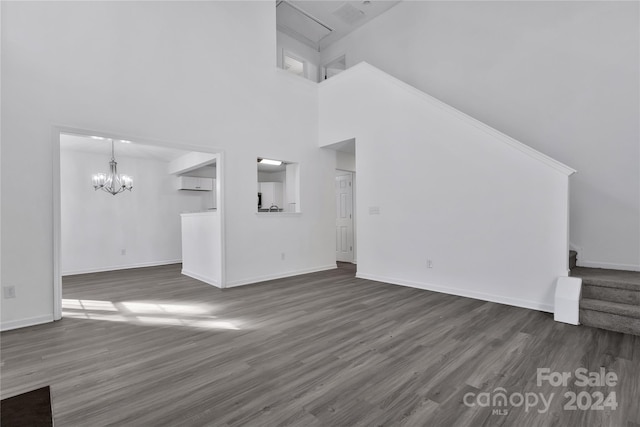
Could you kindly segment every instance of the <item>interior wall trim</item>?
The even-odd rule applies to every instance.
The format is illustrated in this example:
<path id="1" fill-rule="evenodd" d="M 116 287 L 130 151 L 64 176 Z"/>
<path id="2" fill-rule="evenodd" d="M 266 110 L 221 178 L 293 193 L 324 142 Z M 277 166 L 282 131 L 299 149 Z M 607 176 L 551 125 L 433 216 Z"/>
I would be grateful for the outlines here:
<path id="1" fill-rule="evenodd" d="M 635 271 L 640 272 L 640 264 L 628 264 L 614 263 L 594 261 L 581 261 L 578 253 L 577 267 L 597 268 L 618 270 Z"/>
<path id="2" fill-rule="evenodd" d="M 337 263 L 332 264 L 313 268 L 292 271 L 270 275 L 261 276 L 229 282 L 223 287 L 226 288 L 241 286 L 257 283 L 265 281 L 283 278 L 305 274 L 329 270 L 337 268 Z"/>
<path id="3" fill-rule="evenodd" d="M 127 264 L 123 264 L 114 266 L 108 266 L 89 269 L 78 270 L 62 271 L 62 276 L 67 276 L 83 274 L 103 272 L 109 271 L 131 269 L 175 264 L 181 263 L 183 259 L 173 259 L 175 260 L 154 261 L 142 263 Z"/>
<path id="4" fill-rule="evenodd" d="M 475 127 L 499 141 L 537 160 L 551 168 L 567 176 L 574 174 L 576 170 L 552 158 L 505 134 L 470 116 L 420 90 L 397 78 L 363 61 L 334 76 L 329 79 L 321 81 L 318 85 L 320 89 L 337 84 L 343 80 L 351 78 L 359 78 L 358 73 L 368 73 L 374 75 L 383 80 L 387 81 L 408 92 L 422 99 L 431 105 L 450 114 L 460 120 L 470 125 Z M 334 142 L 328 143 L 324 141 L 320 141 L 320 147 L 328 145 Z"/>
<path id="5" fill-rule="evenodd" d="M 53 322 L 54 321 L 53 314 L 48 315 L 40 316 L 22 319 L 7 321 L 0 323 L 0 329 L 2 332 L 36 325 Z"/>
<path id="6" fill-rule="evenodd" d="M 480 292 L 476 292 L 445 286 L 427 283 L 422 283 L 409 281 L 393 278 L 358 272 L 355 277 L 359 278 L 387 283 L 397 285 L 415 288 L 475 299 L 524 308 L 552 313 L 554 312 L 554 308 L 552 304 L 548 304 L 536 301 L 525 300 L 497 295 Z"/>
<path id="7" fill-rule="evenodd" d="M 205 283 L 214 286 L 218 288 L 222 288 L 221 284 L 206 277 L 189 271 L 182 268 L 181 273 L 182 274 Z"/>

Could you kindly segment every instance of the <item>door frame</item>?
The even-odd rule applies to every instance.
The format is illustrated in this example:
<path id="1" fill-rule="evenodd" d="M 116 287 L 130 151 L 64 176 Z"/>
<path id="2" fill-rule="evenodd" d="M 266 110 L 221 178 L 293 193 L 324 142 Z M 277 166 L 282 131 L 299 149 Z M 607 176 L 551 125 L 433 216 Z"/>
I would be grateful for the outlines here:
<path id="1" fill-rule="evenodd" d="M 345 66 L 345 70 L 348 68 L 346 62 L 346 51 L 342 51 L 342 52 L 333 56 L 332 58 L 321 63 L 320 70 L 321 75 L 319 79 L 321 83 L 323 80 L 327 80 L 326 75 L 328 65 L 329 66 L 333 63 L 343 58 L 344 58 Z"/>
<path id="2" fill-rule="evenodd" d="M 356 193 L 357 189 L 356 178 L 356 172 L 354 171 L 342 169 L 335 169 L 334 179 L 340 172 L 342 176 L 343 175 L 351 174 L 352 188 L 352 211 L 353 247 L 353 259 L 352 264 L 357 264 L 357 216 Z"/>
<path id="3" fill-rule="evenodd" d="M 62 241 L 61 232 L 61 217 L 60 140 L 61 134 L 72 134 L 89 137 L 98 136 L 107 139 L 113 139 L 135 141 L 141 144 L 216 154 L 216 205 L 219 216 L 221 235 L 220 243 L 221 265 L 221 287 L 224 288 L 226 283 L 226 256 L 225 252 L 226 244 L 225 210 L 226 206 L 224 188 L 224 150 L 211 146 L 183 144 L 133 136 L 129 136 L 102 131 L 96 131 L 65 126 L 53 125 L 51 133 L 51 139 L 53 152 L 52 179 L 53 195 L 52 199 L 53 209 L 53 317 L 54 321 L 62 319 L 62 296 L 61 245 Z"/>

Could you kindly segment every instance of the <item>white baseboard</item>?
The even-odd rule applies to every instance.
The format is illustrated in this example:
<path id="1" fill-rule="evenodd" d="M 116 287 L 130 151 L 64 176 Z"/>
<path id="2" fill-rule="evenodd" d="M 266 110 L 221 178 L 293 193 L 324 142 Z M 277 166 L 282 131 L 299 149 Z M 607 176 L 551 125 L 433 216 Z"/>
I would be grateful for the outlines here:
<path id="1" fill-rule="evenodd" d="M 47 323 L 54 322 L 53 315 L 47 315 L 41 316 L 17 320 L 9 321 L 2 322 L 0 326 L 0 331 L 6 331 Z"/>
<path id="2" fill-rule="evenodd" d="M 261 276 L 252 278 L 229 282 L 226 284 L 225 288 L 229 288 L 257 283 L 265 281 L 283 278 L 305 274 L 329 270 L 337 268 L 337 264 L 333 264 L 314 268 L 292 271 L 270 275 Z"/>
<path id="3" fill-rule="evenodd" d="M 618 270 L 635 271 L 640 271 L 640 264 L 626 264 L 612 263 L 592 261 L 581 261 L 579 257 L 578 258 L 577 266 L 579 267 L 598 268 Z"/>
<path id="4" fill-rule="evenodd" d="M 415 282 L 358 272 L 355 277 L 371 280 L 398 285 L 426 290 L 492 302 L 513 306 L 552 313 L 554 312 L 553 305 L 532 301 L 478 292 L 432 284 Z"/>
<path id="5" fill-rule="evenodd" d="M 188 271 L 189 270 L 181 269 L 181 274 L 185 275 L 192 278 L 203 282 L 216 287 L 221 289 L 221 287 L 220 283 L 207 277 L 203 276 L 199 274 Z"/>
<path id="6" fill-rule="evenodd" d="M 167 265 L 181 263 L 182 261 L 180 258 L 175 260 L 156 261 L 141 263 L 129 264 L 123 265 L 111 266 L 88 269 L 67 271 L 63 271 L 60 275 L 65 276 L 84 274 L 102 272 L 128 269 L 148 267 Z"/>

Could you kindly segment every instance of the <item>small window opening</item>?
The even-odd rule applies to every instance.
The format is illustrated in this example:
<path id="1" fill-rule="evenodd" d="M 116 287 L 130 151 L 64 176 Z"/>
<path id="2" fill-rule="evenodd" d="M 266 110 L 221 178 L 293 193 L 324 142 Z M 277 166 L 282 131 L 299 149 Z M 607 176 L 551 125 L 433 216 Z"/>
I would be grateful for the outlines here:
<path id="1" fill-rule="evenodd" d="M 307 78 L 307 63 L 301 58 L 295 56 L 290 53 L 285 51 L 283 54 L 283 69 L 293 74 L 303 77 Z"/>
<path id="2" fill-rule="evenodd" d="M 276 160 L 268 158 L 258 157 L 257 170 L 258 181 L 257 184 L 257 211 L 260 213 L 270 213 L 285 212 L 290 213 L 301 212 L 299 184 L 300 180 L 299 165 L 298 163 Z"/>

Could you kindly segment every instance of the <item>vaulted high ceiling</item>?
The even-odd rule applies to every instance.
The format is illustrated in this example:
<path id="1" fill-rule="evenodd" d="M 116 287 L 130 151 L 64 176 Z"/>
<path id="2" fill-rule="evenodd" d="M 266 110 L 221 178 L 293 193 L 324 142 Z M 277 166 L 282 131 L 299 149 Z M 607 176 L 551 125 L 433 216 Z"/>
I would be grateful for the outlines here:
<path id="1" fill-rule="evenodd" d="M 278 30 L 319 51 L 353 31 L 364 24 L 385 12 L 400 1 L 308 1 L 290 0 L 276 2 L 277 26 Z"/>

